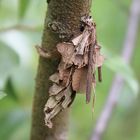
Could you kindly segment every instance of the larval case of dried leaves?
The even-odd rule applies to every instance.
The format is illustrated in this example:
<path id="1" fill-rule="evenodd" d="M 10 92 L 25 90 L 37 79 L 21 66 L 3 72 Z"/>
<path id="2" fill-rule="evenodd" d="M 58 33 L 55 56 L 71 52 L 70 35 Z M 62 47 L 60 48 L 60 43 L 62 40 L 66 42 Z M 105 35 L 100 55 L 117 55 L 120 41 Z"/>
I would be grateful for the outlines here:
<path id="1" fill-rule="evenodd" d="M 58 71 L 52 75 L 51 74 L 50 79 L 53 83 L 49 90 L 49 98 L 46 104 L 44 109 L 45 115 L 45 124 L 50 128 L 52 128 L 53 124 L 52 123 L 52 118 L 54 118 L 58 113 L 71 105 L 75 97 L 76 93 L 81 92 L 87 93 L 86 94 L 86 102 L 89 103 L 90 101 L 91 96 L 91 92 L 92 86 L 94 90 L 95 89 L 96 83 L 95 76 L 95 72 L 96 68 L 98 69 L 98 73 L 99 81 L 101 81 L 101 67 L 103 63 L 104 59 L 104 58 L 100 53 L 100 47 L 97 42 L 96 35 L 96 26 L 94 22 L 93 24 L 92 18 L 89 16 L 85 16 L 81 18 L 81 21 L 84 27 L 82 33 L 68 42 L 62 42 L 56 45 L 58 51 L 61 55 L 61 61 L 58 67 Z"/>

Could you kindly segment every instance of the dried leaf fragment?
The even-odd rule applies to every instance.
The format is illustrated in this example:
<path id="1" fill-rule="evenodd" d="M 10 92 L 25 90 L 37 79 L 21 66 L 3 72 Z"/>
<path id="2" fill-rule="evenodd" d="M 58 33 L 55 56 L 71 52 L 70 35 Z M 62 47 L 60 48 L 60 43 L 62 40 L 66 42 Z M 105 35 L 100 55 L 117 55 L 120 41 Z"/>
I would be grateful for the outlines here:
<path id="1" fill-rule="evenodd" d="M 94 51 L 94 53 L 93 58 L 97 67 L 101 67 L 103 64 L 105 58 L 104 57 L 104 56 L 100 54 L 100 48 L 102 48 L 98 45 L 96 45 Z"/>
<path id="2" fill-rule="evenodd" d="M 89 43 L 89 37 L 91 33 L 90 32 L 88 29 L 89 28 L 86 28 L 83 33 L 81 39 L 80 39 L 78 44 L 76 48 L 76 54 L 83 55 L 84 55 L 84 51 L 87 45 L 88 47 Z"/>
<path id="3" fill-rule="evenodd" d="M 83 68 L 78 69 L 77 68 L 73 74 L 72 79 L 72 87 L 74 91 L 79 92 L 85 92 L 86 86 L 86 80 L 85 80 L 87 76 L 87 67 L 83 67 Z"/>
<path id="4" fill-rule="evenodd" d="M 55 83 L 58 84 L 59 84 L 59 73 L 55 73 L 49 77 L 49 81 L 50 80 Z"/>
<path id="5" fill-rule="evenodd" d="M 50 129 L 53 126 L 52 119 L 60 112 L 71 105 L 74 99 L 77 92 L 86 92 L 86 102 L 88 103 L 90 102 L 92 86 L 94 91 L 95 91 L 96 82 L 95 75 L 95 71 L 97 67 L 98 69 L 98 78 L 100 82 L 102 79 L 101 71 L 101 67 L 104 61 L 104 57 L 100 54 L 100 47 L 97 42 L 96 35 L 96 27 L 95 23 L 93 23 L 91 16 L 83 16 L 81 20 L 83 27 L 82 33 L 73 39 L 68 42 L 66 42 L 58 43 L 56 47 L 61 56 L 61 60 L 58 66 L 57 72 L 50 76 L 50 78 L 49 78 L 53 83 L 49 90 L 49 98 L 46 104 L 44 109 L 45 115 L 45 123 Z M 93 103 L 95 98 L 95 97 L 95 93 L 94 96 Z"/>
<path id="6" fill-rule="evenodd" d="M 50 128 L 54 127 L 53 126 L 53 124 L 51 120 L 54 116 L 60 112 L 62 108 L 61 108 L 60 104 L 58 104 L 50 111 L 52 112 L 47 113 L 48 108 L 46 104 L 44 109 L 45 115 L 45 124 Z"/>
<path id="7" fill-rule="evenodd" d="M 69 43 L 60 43 L 56 46 L 58 51 L 62 56 L 62 61 L 66 64 L 70 65 L 73 64 L 71 60 L 71 58 L 74 52 L 74 48 L 73 44 Z"/>
<path id="8" fill-rule="evenodd" d="M 60 85 L 58 85 L 54 83 L 50 88 L 49 90 L 50 96 L 55 95 L 56 95 L 64 89 L 66 87 L 64 87 Z"/>
<path id="9" fill-rule="evenodd" d="M 78 35 L 80 36 L 75 37 L 72 41 L 73 45 L 76 46 L 78 45 L 82 37 L 82 34 Z"/>
<path id="10" fill-rule="evenodd" d="M 51 109 L 55 107 L 57 103 L 54 97 L 50 97 L 47 102 L 46 106 L 50 109 Z"/>

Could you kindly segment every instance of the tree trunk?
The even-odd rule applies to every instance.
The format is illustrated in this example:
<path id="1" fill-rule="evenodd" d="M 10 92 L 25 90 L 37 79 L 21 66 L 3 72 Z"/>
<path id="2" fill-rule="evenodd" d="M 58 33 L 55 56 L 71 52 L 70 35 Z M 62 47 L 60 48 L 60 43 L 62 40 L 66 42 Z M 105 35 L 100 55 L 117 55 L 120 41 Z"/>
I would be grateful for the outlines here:
<path id="1" fill-rule="evenodd" d="M 49 80 L 49 76 L 51 75 L 57 71 L 57 67 L 60 61 L 60 55 L 57 53 L 56 46 L 57 43 L 63 41 L 69 41 L 71 37 L 76 36 L 80 31 L 80 21 L 81 17 L 89 14 L 89 9 L 91 4 L 91 0 L 48 0 L 48 5 L 47 12 L 45 20 L 44 29 L 42 40 L 42 44 L 41 47 L 48 52 L 51 53 L 51 58 L 46 59 L 41 57 L 39 59 L 39 63 L 37 75 L 36 80 L 36 84 L 34 100 L 33 104 L 32 117 L 31 139 L 32 140 L 66 140 L 67 138 L 68 123 L 69 109 L 66 110 L 60 113 L 53 119 L 53 123 L 54 125 L 52 129 L 47 128 L 47 126 L 45 126 L 44 119 L 44 111 L 43 113 L 44 106 L 48 98 L 48 92 L 50 85 L 51 87 L 51 83 Z"/>

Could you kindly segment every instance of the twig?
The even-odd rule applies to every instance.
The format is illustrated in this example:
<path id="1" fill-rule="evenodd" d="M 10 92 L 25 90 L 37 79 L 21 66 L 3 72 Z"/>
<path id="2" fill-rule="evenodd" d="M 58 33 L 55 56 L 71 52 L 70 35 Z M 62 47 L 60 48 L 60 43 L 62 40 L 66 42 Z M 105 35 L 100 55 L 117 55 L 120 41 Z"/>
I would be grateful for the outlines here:
<path id="1" fill-rule="evenodd" d="M 110 119 L 118 101 L 118 97 L 121 91 L 124 84 L 124 79 L 118 74 L 116 74 L 116 75 L 113 82 L 112 87 L 109 93 L 108 98 L 99 118 L 96 125 L 92 135 L 91 140 L 101 140 L 102 137 L 108 125 Z M 133 51 L 135 47 L 135 43 L 138 27 L 139 18 L 140 12 L 140 0 L 133 0 L 132 3 L 130 11 L 130 14 L 128 23 L 128 27 L 125 40 L 124 43 L 124 45 L 122 53 L 122 57 L 126 63 L 129 63 L 131 60 L 132 54 L 133 56 Z"/>

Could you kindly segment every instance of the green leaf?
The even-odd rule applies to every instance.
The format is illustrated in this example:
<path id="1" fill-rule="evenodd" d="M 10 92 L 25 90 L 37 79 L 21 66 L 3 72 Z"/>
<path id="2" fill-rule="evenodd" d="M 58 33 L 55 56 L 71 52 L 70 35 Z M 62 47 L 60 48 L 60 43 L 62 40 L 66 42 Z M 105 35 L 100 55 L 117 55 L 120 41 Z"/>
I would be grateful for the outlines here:
<path id="1" fill-rule="evenodd" d="M 105 47 L 104 47 L 100 50 L 102 50 L 104 55 L 106 59 L 105 62 L 105 66 L 109 67 L 108 68 L 116 73 L 120 74 L 123 78 L 125 81 L 131 92 L 131 94 L 132 92 L 134 96 L 137 96 L 139 90 L 139 86 L 138 81 L 136 78 L 132 67 L 130 67 L 130 65 L 125 62 L 121 56 L 118 56 L 112 53 L 111 52 L 110 50 Z M 102 46 L 104 46 L 103 44 Z"/>
<path id="2" fill-rule="evenodd" d="M 23 19 L 25 15 L 29 5 L 30 0 L 19 0 L 19 19 Z"/>
<path id="3" fill-rule="evenodd" d="M 126 63 L 125 62 L 121 57 L 116 56 L 115 58 L 115 56 L 107 60 L 107 62 L 105 64 L 107 67 L 115 72 L 120 74 L 124 79 L 126 83 L 127 83 L 131 90 L 134 95 L 137 95 L 139 90 L 139 87 L 138 82 L 131 67 Z"/>
<path id="4" fill-rule="evenodd" d="M 136 100 L 136 96 L 133 96 L 132 91 L 131 91 L 129 86 L 126 84 L 125 83 L 122 89 L 122 93 L 119 98 L 119 105 L 121 108 L 121 110 L 123 106 L 126 110 L 127 107 L 129 111 L 130 107 L 131 106 L 132 106 Z"/>
<path id="5" fill-rule="evenodd" d="M 0 138 L 2 138 L 4 140 L 10 140 L 11 136 L 14 133 L 26 122 L 29 114 L 22 110 L 22 108 L 15 108 L 15 110 L 8 110 L 11 112 L 6 112 L 3 114 L 1 114 L 0 119 Z"/>
<path id="6" fill-rule="evenodd" d="M 6 95 L 7 94 L 2 91 L 0 91 L 0 100 L 6 96 Z"/>
<path id="7" fill-rule="evenodd" d="M 0 42 L 0 88 L 3 88 L 4 84 L 5 84 L 6 80 L 10 75 L 15 67 L 16 67 L 19 62 L 19 58 L 16 52 L 12 49 L 2 42 Z"/>
<path id="8" fill-rule="evenodd" d="M 11 96 L 15 101 L 18 101 L 18 97 L 14 87 L 13 84 L 12 78 L 10 77 L 9 77 L 6 82 L 5 88 L 4 88 L 7 94 Z"/>

